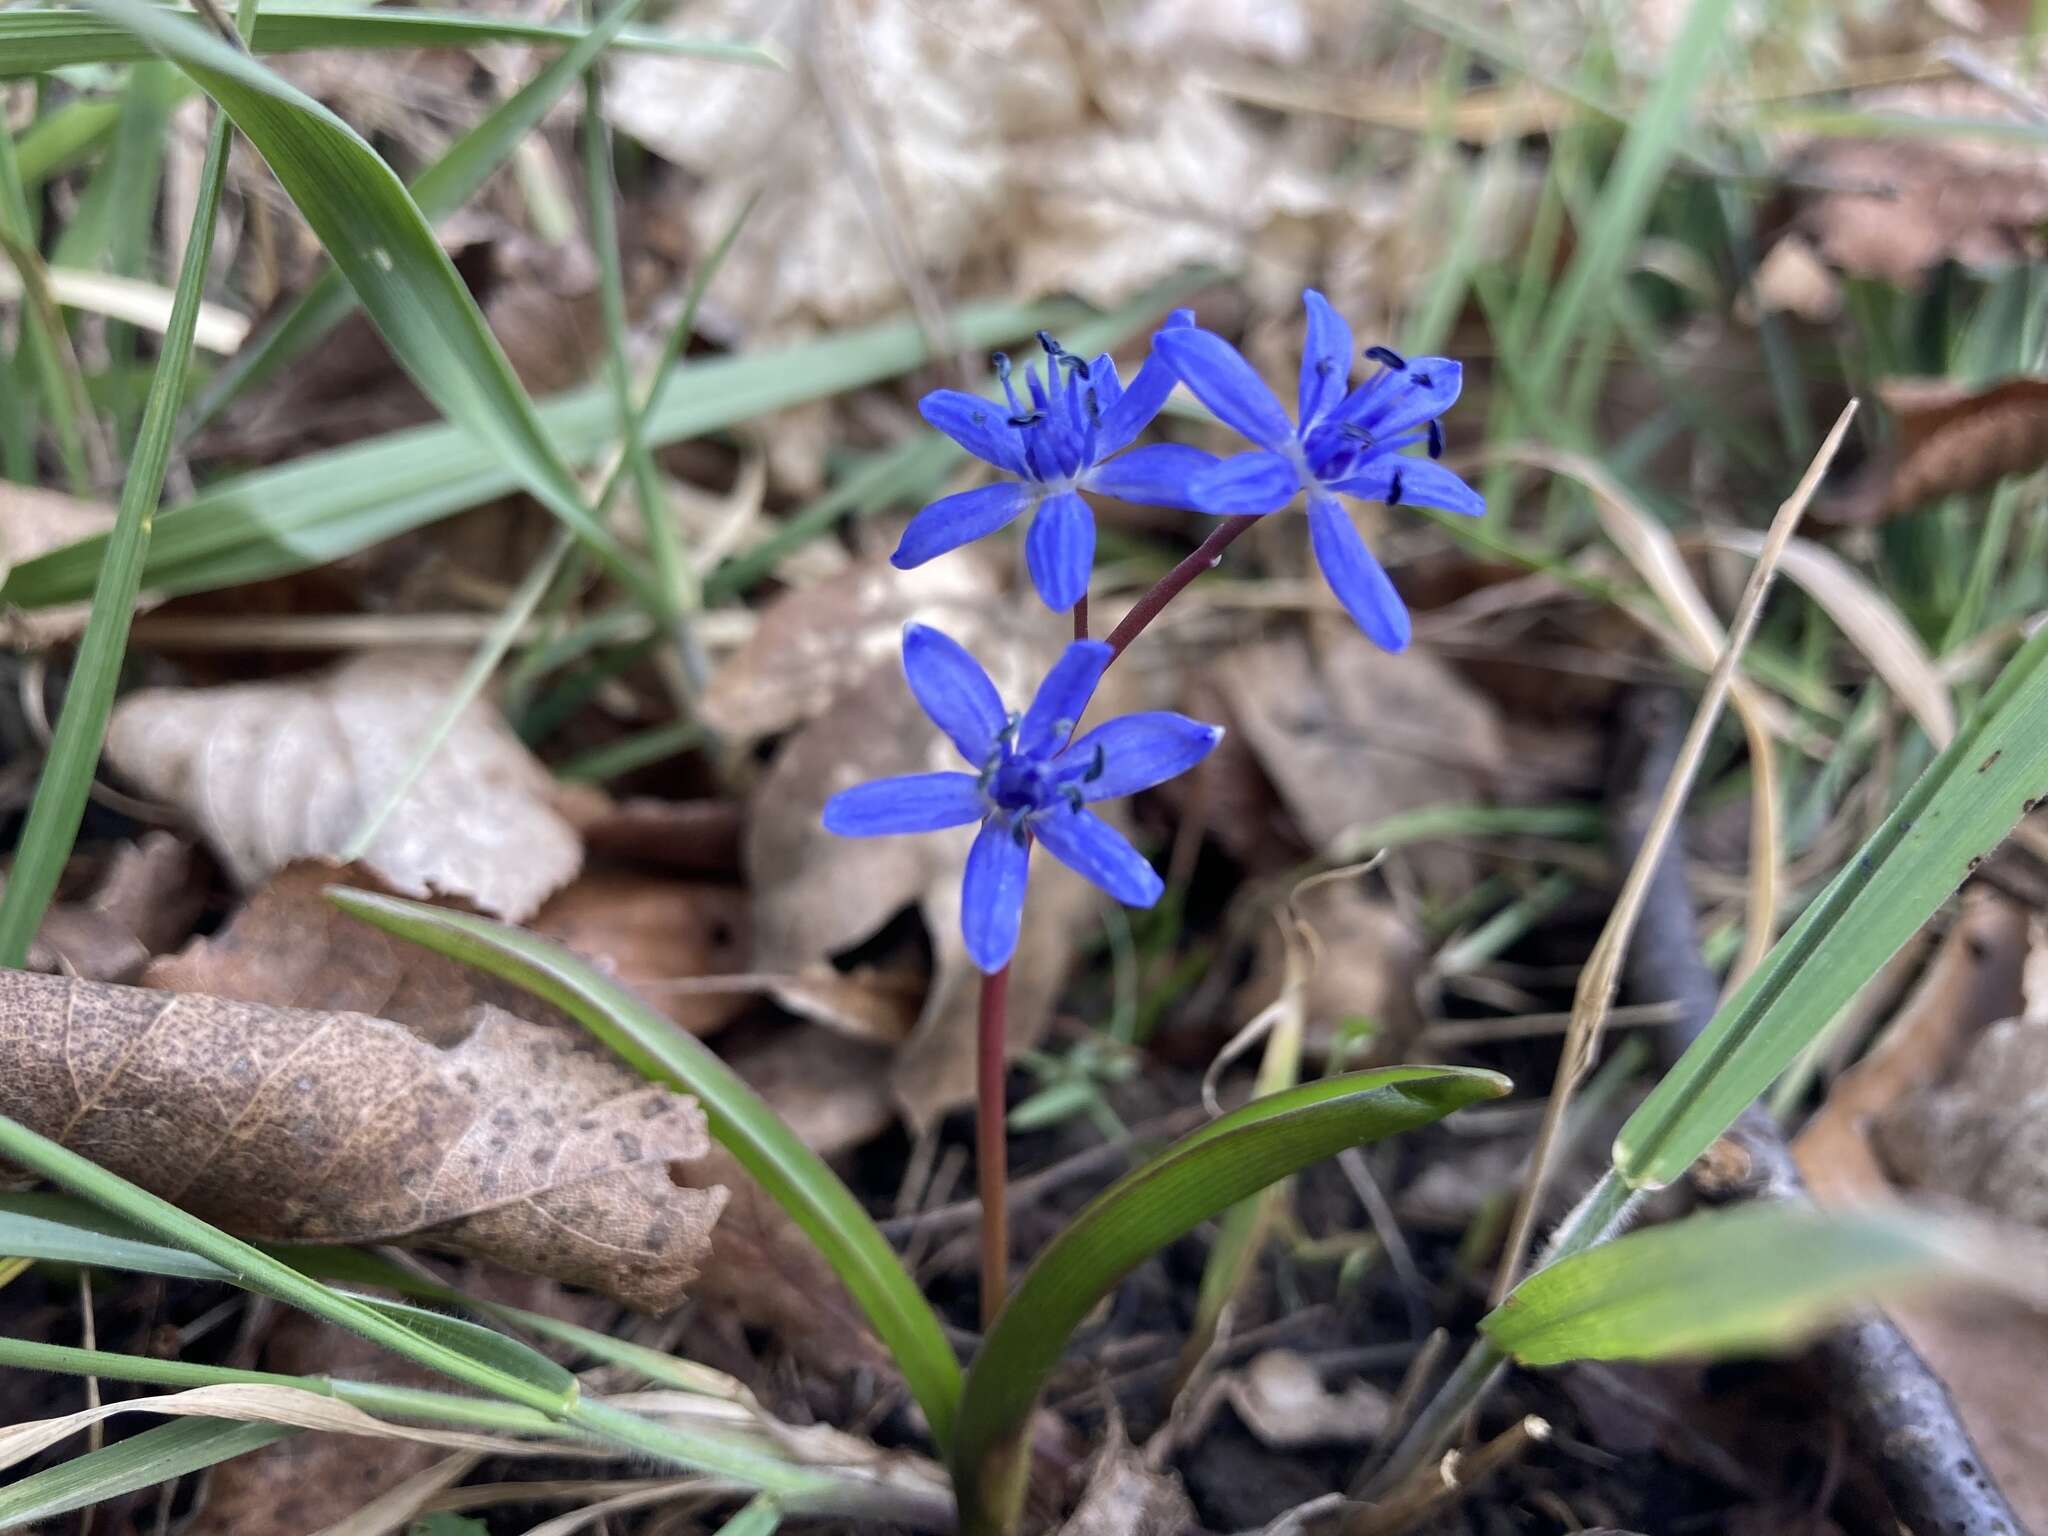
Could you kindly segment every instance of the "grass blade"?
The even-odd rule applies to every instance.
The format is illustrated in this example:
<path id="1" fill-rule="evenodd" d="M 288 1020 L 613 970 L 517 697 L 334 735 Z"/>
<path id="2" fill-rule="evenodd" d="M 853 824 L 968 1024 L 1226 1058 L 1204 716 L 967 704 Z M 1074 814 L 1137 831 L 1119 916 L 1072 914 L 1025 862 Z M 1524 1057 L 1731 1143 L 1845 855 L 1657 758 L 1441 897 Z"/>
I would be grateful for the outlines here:
<path id="1" fill-rule="evenodd" d="M 565 91 L 612 44 L 639 7 L 640 0 L 624 1 L 458 140 L 410 185 L 409 191 L 424 217 L 438 221 L 457 211 L 507 158 Z M 302 356 L 355 307 L 355 295 L 339 272 L 329 267 L 210 382 L 191 411 L 185 428 L 189 431 L 213 418 L 229 401 Z"/>
<path id="2" fill-rule="evenodd" d="M 0 1490 L 0 1531 L 14 1530 L 170 1480 L 240 1455 L 297 1433 L 296 1429 L 266 1424 L 190 1418 L 156 1427 L 12 1483 Z"/>
<path id="3" fill-rule="evenodd" d="M 651 605 L 656 595 L 650 578 L 592 513 L 466 286 L 397 175 L 358 134 L 319 103 L 181 17 L 135 0 L 91 0 L 92 7 L 147 42 L 207 91 L 257 148 L 351 286 L 393 353 L 419 388 L 447 417 L 504 459 L 522 485 L 601 557 L 627 589 Z"/>
<path id="4" fill-rule="evenodd" d="M 373 9 L 361 4 L 318 3 L 314 0 L 268 0 L 251 32 L 251 49 L 258 54 L 279 54 L 321 49 L 471 48 L 493 43 L 573 46 L 588 36 L 585 29 L 449 10 Z M 151 57 L 150 46 L 130 29 L 113 20 L 73 9 L 15 9 L 0 12 L 0 79 L 37 75 L 75 66 L 131 63 Z M 781 68 L 780 55 L 758 44 L 672 36 L 664 33 L 630 32 L 618 37 L 616 47 L 631 51 L 697 57 L 760 67 Z"/>
<path id="5" fill-rule="evenodd" d="M 1962 1274 L 1986 1276 L 1996 1271 L 1980 1237 L 1929 1217 L 1895 1208 L 1824 1212 L 1804 1205 L 1766 1204 L 1710 1213 L 1625 1235 L 1531 1274 L 1480 1326 L 1485 1336 L 1527 1366 L 1555 1365 L 1575 1360 L 1650 1360 L 1787 1349 L 1847 1310 L 1907 1288 Z"/>
<path id="6" fill-rule="evenodd" d="M 395 535 L 520 488 L 520 477 L 490 447 L 460 427 L 443 424 L 397 432 L 221 482 L 159 516 L 143 578 L 151 590 L 174 593 L 210 590 L 328 563 Z M 647 423 L 647 440 L 656 447 L 729 427 L 757 416 L 892 377 L 927 360 L 917 325 L 902 319 L 762 354 L 694 362 L 666 390 Z M 0 602 L 29 609 L 88 597 L 109 541 L 95 536 L 14 567 L 0 587 Z M 616 419 L 608 389 L 595 386 L 563 395 L 542 408 L 539 416 L 564 457 L 581 464 L 596 458 L 615 437 Z M 1043 327 L 1070 325 L 1088 314 L 1072 304 L 972 305 L 951 316 L 954 333 L 964 347 L 993 346 Z M 1124 336 L 1185 290 L 1185 281 L 1162 288 L 1097 323 Z M 706 595 L 736 590 L 716 578 Z M 916 443 L 927 448 L 936 434 L 923 434 Z"/>
<path id="7" fill-rule="evenodd" d="M 2048 790 L 2048 627 L 2043 627 L 2015 654 L 1980 706 L 1862 849 L 1809 907 L 1626 1123 L 1613 1147 L 1615 1169 L 1636 1188 L 1662 1187 L 1682 1174 L 1935 911 Z"/>
<path id="8" fill-rule="evenodd" d="M 1011 1529 L 1022 1501 L 1028 1458 L 1026 1431 L 1038 1396 L 1074 1329 L 1109 1290 L 1151 1253 L 1267 1185 L 1341 1150 L 1430 1123 L 1465 1105 L 1506 1093 L 1508 1080 L 1481 1070 L 1416 1066 L 1342 1075 L 1262 1098 L 1193 1132 L 1092 1200 L 1041 1254 L 1008 1300 L 968 1373 L 953 1460 L 964 1536 L 996 1536 Z"/>
<path id="9" fill-rule="evenodd" d="M 721 1059 L 622 985 L 549 941 L 485 919 L 358 890 L 329 888 L 329 900 L 367 923 L 512 982 L 564 1009 L 644 1076 L 697 1094 L 714 1137 L 729 1149 L 802 1228 L 833 1266 L 902 1369 L 942 1449 L 950 1447 L 960 1380 L 957 1362 L 935 1315 L 870 1217 L 838 1178 Z"/>
<path id="10" fill-rule="evenodd" d="M 169 457 L 172 433 L 193 351 L 193 339 L 227 164 L 230 135 L 226 117 L 217 113 L 201 175 L 193 223 L 134 452 L 93 594 L 93 605 L 62 710 L 4 891 L 0 891 L 0 966 L 22 966 L 76 839 L 109 718 Z"/>

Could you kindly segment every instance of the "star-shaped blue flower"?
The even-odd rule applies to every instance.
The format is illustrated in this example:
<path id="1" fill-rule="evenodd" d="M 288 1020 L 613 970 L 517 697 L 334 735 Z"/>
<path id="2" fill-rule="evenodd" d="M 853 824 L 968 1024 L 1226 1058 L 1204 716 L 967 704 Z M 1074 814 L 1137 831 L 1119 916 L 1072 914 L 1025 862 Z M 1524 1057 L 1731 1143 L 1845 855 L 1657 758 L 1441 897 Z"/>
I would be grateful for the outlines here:
<path id="1" fill-rule="evenodd" d="M 1484 502 L 1478 493 L 1438 462 L 1444 440 L 1437 420 L 1459 396 L 1463 372 L 1458 362 L 1442 357 L 1404 358 L 1382 346 L 1363 353 L 1378 369 L 1348 390 L 1353 344 L 1350 328 L 1317 290 L 1304 292 L 1309 324 L 1300 373 L 1298 421 L 1290 421 L 1280 401 L 1234 347 L 1212 332 L 1192 327 L 1163 330 L 1153 348 L 1215 415 L 1260 446 L 1191 476 L 1186 488 L 1197 510 L 1218 515 L 1259 515 L 1281 509 L 1306 489 L 1312 548 L 1331 588 L 1367 635 L 1389 652 L 1404 649 L 1411 634 L 1408 613 L 1384 570 L 1368 550 L 1338 496 L 1421 505 L 1469 515 L 1484 514 Z M 1402 450 L 1424 444 L 1428 457 L 1417 458 Z"/>
<path id="2" fill-rule="evenodd" d="M 904 669 L 919 703 L 974 771 L 911 774 L 872 781 L 835 793 L 823 810 L 826 829 L 848 837 L 911 833 L 982 823 L 967 858 L 962 897 L 962 924 L 968 953 L 979 969 L 992 974 L 1007 965 L 1017 945 L 1030 845 L 1040 841 L 1054 857 L 1124 903 L 1150 908 L 1164 891 L 1160 876 L 1117 830 L 1087 808 L 1089 803 L 1136 793 L 1182 773 L 1203 759 L 1221 738 L 1222 729 L 1170 712 L 1135 713 L 1107 721 L 1076 741 L 1069 741 L 1114 653 L 1106 643 L 1085 640 L 1068 645 L 1021 716 L 1008 714 L 990 677 L 962 646 L 936 629 L 914 623 L 904 630 Z"/>
<path id="3" fill-rule="evenodd" d="M 1046 354 L 1042 372 L 1024 371 L 1028 404 L 1018 395 L 1009 358 L 998 352 L 993 360 L 1008 405 L 958 390 L 934 390 L 919 403 L 925 420 L 1006 476 L 993 485 L 948 496 L 923 508 L 908 525 L 891 561 L 905 570 L 1000 529 L 1028 510 L 1035 512 L 1026 540 L 1027 565 L 1035 586 L 1048 607 L 1064 612 L 1085 596 L 1094 556 L 1095 528 L 1091 509 L 1079 493 L 1085 490 L 1136 503 L 1194 509 L 1187 490 L 1190 477 L 1217 464 L 1215 457 L 1184 445 L 1160 444 L 1123 452 L 1163 406 L 1177 381 L 1170 365 L 1153 355 L 1125 389 L 1107 353 L 1087 363 L 1042 331 L 1038 338 Z M 1177 309 L 1166 322 L 1169 329 L 1192 327 L 1193 311 Z"/>

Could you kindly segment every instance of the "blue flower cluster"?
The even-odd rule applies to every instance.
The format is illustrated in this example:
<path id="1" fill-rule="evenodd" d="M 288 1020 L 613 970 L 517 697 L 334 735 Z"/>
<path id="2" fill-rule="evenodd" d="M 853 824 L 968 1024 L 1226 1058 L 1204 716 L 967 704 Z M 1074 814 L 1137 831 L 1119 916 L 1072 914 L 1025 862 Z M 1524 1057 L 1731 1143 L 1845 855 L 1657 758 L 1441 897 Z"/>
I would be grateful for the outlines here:
<path id="1" fill-rule="evenodd" d="M 1305 491 L 1312 549 L 1332 589 L 1368 637 L 1392 652 L 1409 643 L 1410 619 L 1390 580 L 1359 535 L 1340 496 L 1481 514 L 1482 498 L 1442 465 L 1441 417 L 1461 392 L 1461 366 L 1445 357 L 1406 359 L 1381 345 L 1364 350 L 1373 371 L 1352 385 L 1352 333 L 1319 292 L 1306 291 L 1307 334 L 1294 419 L 1234 347 L 1176 310 L 1128 388 L 1107 355 L 1084 361 L 1042 332 L 1043 368 L 1025 371 L 1022 396 L 1010 360 L 995 357 L 1004 401 L 943 389 L 920 402 L 925 419 L 1003 475 L 996 484 L 946 497 L 924 508 L 908 525 L 892 561 L 906 570 L 1033 514 L 1025 542 L 1028 571 L 1042 599 L 1056 611 L 1071 608 L 1087 594 L 1095 547 L 1094 515 L 1081 492 L 1222 516 L 1257 516 L 1283 509 Z M 1124 715 L 1070 740 L 1115 652 L 1103 642 L 1069 644 L 1022 715 L 1008 714 L 989 676 L 955 640 L 915 623 L 905 630 L 902 659 L 913 694 L 972 770 L 915 774 L 864 783 L 834 795 L 823 812 L 827 829 L 848 836 L 915 833 L 980 823 L 966 863 L 961 916 L 969 957 L 989 974 L 1008 965 L 1018 941 L 1030 848 L 1035 843 L 1120 901 L 1145 908 L 1157 903 L 1164 885 L 1146 860 L 1088 804 L 1149 788 L 1193 767 L 1214 748 L 1222 729 L 1165 711 Z M 1179 383 L 1256 447 L 1225 459 L 1175 443 L 1130 448 Z"/>
<path id="2" fill-rule="evenodd" d="M 1065 611 L 1085 596 L 1094 557 L 1095 528 L 1083 490 L 1132 502 L 1227 516 L 1261 515 L 1282 509 L 1306 491 L 1312 549 L 1333 591 L 1369 637 L 1389 651 L 1405 648 L 1411 633 L 1408 614 L 1388 577 L 1357 532 L 1339 496 L 1481 514 L 1481 497 L 1438 461 L 1444 442 L 1439 419 L 1460 395 L 1462 367 L 1441 356 L 1407 359 L 1380 345 L 1364 350 L 1373 370 L 1354 387 L 1352 331 L 1318 291 L 1305 291 L 1308 326 L 1294 420 L 1236 348 L 1180 310 L 1155 337 L 1151 354 L 1126 389 L 1107 355 L 1085 362 L 1042 332 L 1043 370 L 1025 372 L 1025 397 L 1019 395 L 1008 358 L 995 358 L 1004 403 L 959 391 L 933 391 L 920 405 L 926 420 L 1005 476 L 993 485 L 942 498 L 912 518 L 892 559 L 906 570 L 999 529 L 1031 510 L 1025 556 L 1034 585 L 1049 607 Z M 1174 443 L 1128 448 L 1161 408 L 1177 381 L 1257 448 L 1223 459 Z"/>

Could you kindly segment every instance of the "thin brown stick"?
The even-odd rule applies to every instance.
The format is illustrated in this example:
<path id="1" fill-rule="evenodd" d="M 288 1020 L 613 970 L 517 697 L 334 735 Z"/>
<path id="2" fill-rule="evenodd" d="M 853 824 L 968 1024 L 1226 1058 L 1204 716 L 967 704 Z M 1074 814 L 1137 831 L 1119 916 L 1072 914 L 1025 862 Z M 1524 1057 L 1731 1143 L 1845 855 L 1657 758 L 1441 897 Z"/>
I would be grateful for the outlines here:
<path id="1" fill-rule="evenodd" d="M 1357 1511 L 1344 1527 L 1344 1536 L 1400 1536 L 1442 1509 L 1461 1502 L 1492 1474 L 1521 1457 L 1531 1446 L 1547 1442 L 1552 1431 L 1547 1421 L 1532 1415 L 1519 1420 L 1500 1435 L 1467 1456 L 1454 1451 L 1446 1454 L 1436 1467 L 1423 1469 L 1407 1486 L 1391 1498 Z"/>
<path id="2" fill-rule="evenodd" d="M 982 979 L 978 1027 L 977 1184 L 982 1214 L 981 1237 L 981 1315 L 984 1331 L 993 1325 L 1007 1293 L 1008 1247 L 1006 1192 L 1006 1016 L 1009 971 L 1007 965 Z"/>

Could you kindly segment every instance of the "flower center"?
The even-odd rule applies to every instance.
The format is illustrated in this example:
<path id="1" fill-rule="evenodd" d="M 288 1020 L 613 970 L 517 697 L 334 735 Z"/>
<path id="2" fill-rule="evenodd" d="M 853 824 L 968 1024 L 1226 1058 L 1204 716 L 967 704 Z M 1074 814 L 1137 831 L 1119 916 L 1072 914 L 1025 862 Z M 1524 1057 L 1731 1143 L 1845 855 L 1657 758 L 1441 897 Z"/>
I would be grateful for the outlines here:
<path id="1" fill-rule="evenodd" d="M 1089 364 L 1067 350 L 1047 332 L 1041 331 L 1037 337 L 1046 354 L 1042 370 L 1025 369 L 1024 378 L 1028 402 L 1018 394 L 1009 357 L 999 351 L 992 359 L 1009 407 L 1007 425 L 1018 434 L 1020 459 L 1027 476 L 1054 491 L 1072 490 L 1076 478 L 1095 461 L 1099 408 L 1097 392 L 1089 376 Z"/>

